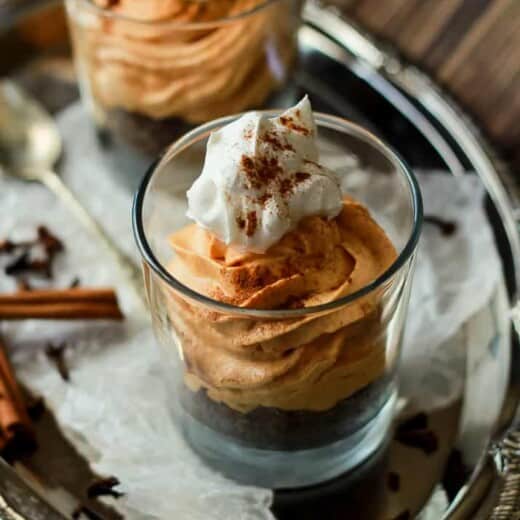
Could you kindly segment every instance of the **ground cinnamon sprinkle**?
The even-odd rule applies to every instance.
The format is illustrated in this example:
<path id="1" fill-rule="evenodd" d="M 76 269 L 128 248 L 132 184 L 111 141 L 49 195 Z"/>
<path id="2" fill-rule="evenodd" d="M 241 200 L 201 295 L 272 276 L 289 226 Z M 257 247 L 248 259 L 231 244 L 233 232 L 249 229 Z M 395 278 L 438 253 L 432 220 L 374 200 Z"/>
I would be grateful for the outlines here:
<path id="1" fill-rule="evenodd" d="M 265 207 L 265 206 L 268 201 L 268 200 L 272 198 L 273 194 L 269 192 L 265 192 L 265 193 L 256 199 L 256 201 L 261 205 L 259 206 Z"/>
<path id="2" fill-rule="evenodd" d="M 285 178 L 287 179 L 283 179 L 280 183 L 280 187 L 279 187 L 281 195 L 284 197 L 290 195 L 292 192 L 294 188 L 294 184 L 292 180 L 289 178 Z"/>
<path id="3" fill-rule="evenodd" d="M 250 237 L 251 236 L 255 233 L 257 226 L 257 216 L 256 211 L 251 211 L 247 214 L 246 231 L 246 235 Z"/>
<path id="4" fill-rule="evenodd" d="M 295 131 L 301 133 L 306 136 L 310 135 L 310 130 L 304 126 L 300 125 L 299 125 L 295 122 L 293 118 L 284 116 L 280 116 L 280 122 L 285 126 L 290 129 Z"/>
<path id="5" fill-rule="evenodd" d="M 241 159 L 241 165 L 244 173 L 251 186 L 256 189 L 259 189 L 272 183 L 283 171 L 276 158 L 271 158 L 261 157 L 254 160 L 250 157 L 243 155 Z"/>
<path id="6" fill-rule="evenodd" d="M 292 176 L 281 179 L 281 175 L 283 171 L 276 158 L 268 158 L 262 157 L 254 160 L 250 157 L 243 155 L 241 159 L 242 170 L 251 186 L 256 189 L 267 188 L 272 188 L 273 184 L 277 184 L 277 188 L 280 192 L 282 196 L 290 195 L 295 186 L 309 178 L 311 174 L 304 172 L 297 172 Z M 274 193 L 267 191 L 255 201 L 263 206 Z"/>
<path id="7" fill-rule="evenodd" d="M 263 158 L 263 157 L 259 159 L 259 167 L 257 167 L 258 174 L 260 178 L 266 182 L 268 182 L 276 179 L 283 171 L 277 159 L 275 158 Z"/>
<path id="8" fill-rule="evenodd" d="M 244 219 L 240 215 L 236 217 L 236 222 L 239 228 L 240 229 L 244 229 L 246 224 Z"/>
<path id="9" fill-rule="evenodd" d="M 246 155 L 242 155 L 241 160 L 241 164 L 245 171 L 247 173 L 254 169 L 255 165 L 254 166 L 254 161 L 249 157 Z"/>
<path id="10" fill-rule="evenodd" d="M 276 281 L 278 278 L 268 267 L 256 265 L 252 268 L 244 268 L 235 270 L 230 274 L 229 281 L 234 287 L 238 288 L 243 297 L 248 295 L 252 290 L 256 290 L 259 288 L 264 287 Z"/>
<path id="11" fill-rule="evenodd" d="M 308 179 L 310 176 L 310 174 L 305 172 L 296 172 L 293 176 L 283 179 L 280 183 L 279 189 L 283 197 L 288 196 L 292 193 L 296 186 Z"/>
<path id="12" fill-rule="evenodd" d="M 293 193 L 296 186 L 309 178 L 311 174 L 301 171 L 293 173 L 285 172 L 276 157 L 267 156 L 253 157 L 243 154 L 240 160 L 241 173 L 243 177 L 244 189 L 253 188 L 261 193 L 249 198 L 250 201 L 264 208 L 269 200 L 278 194 L 285 200 Z M 246 216 L 238 215 L 235 219 L 238 228 L 244 230 L 248 237 L 254 235 L 258 226 L 258 217 L 256 211 L 250 211 Z M 294 151 L 292 145 L 274 132 L 266 132 L 261 138 L 264 142 L 269 144 L 274 151 L 285 150 Z M 281 117 L 281 123 L 309 135 L 309 130 L 302 126 L 297 125 L 292 118 Z M 247 138 L 252 132 L 248 128 L 243 134 Z"/>
<path id="13" fill-rule="evenodd" d="M 271 145 L 272 148 L 277 151 L 294 151 L 293 147 L 290 143 L 286 142 L 282 142 L 276 134 L 267 132 L 262 136 L 261 141 L 262 141 Z"/>

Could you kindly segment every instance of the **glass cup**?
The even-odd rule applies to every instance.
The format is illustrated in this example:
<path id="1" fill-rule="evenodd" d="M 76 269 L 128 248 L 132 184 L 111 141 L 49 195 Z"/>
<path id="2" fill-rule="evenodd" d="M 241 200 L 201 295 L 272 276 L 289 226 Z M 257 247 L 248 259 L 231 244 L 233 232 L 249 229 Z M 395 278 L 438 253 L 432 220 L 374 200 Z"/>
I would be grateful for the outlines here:
<path id="1" fill-rule="evenodd" d="M 151 161 L 163 148 L 192 127 L 225 115 L 262 107 L 267 100 L 269 107 L 276 93 L 280 94 L 291 75 L 297 56 L 297 30 L 299 26 L 302 0 L 245 0 L 201 2 L 160 1 L 138 2 L 99 0 L 66 0 L 66 4 L 82 98 L 95 123 L 101 144 L 116 167 L 131 178 L 141 174 Z"/>
<path id="2" fill-rule="evenodd" d="M 388 440 L 397 396 L 396 376 L 422 214 L 421 196 L 413 173 L 389 147 L 361 127 L 336 117 L 317 113 L 316 117 L 321 163 L 337 172 L 343 192 L 363 203 L 394 245 L 397 254 L 383 273 L 345 296 L 314 307 L 261 309 L 239 307 L 213 299 L 192 289 L 173 276 L 169 270 L 175 258 L 168 237 L 188 223 L 186 192 L 201 171 L 209 133 L 234 120 L 237 116 L 220 119 L 195 129 L 171 145 L 149 170 L 136 194 L 133 215 L 135 237 L 143 257 L 144 277 L 155 332 L 164 356 L 165 380 L 171 387 L 173 416 L 193 449 L 224 474 L 243 483 L 274 488 L 291 488 L 315 484 L 337 476 L 362 463 Z"/>

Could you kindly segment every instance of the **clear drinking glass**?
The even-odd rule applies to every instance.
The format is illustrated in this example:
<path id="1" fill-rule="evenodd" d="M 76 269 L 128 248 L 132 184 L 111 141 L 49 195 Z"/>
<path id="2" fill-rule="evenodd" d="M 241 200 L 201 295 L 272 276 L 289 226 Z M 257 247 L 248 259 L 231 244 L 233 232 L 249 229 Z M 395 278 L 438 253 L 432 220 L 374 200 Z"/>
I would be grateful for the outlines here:
<path id="1" fill-rule="evenodd" d="M 169 234 L 188 224 L 186 192 L 201 171 L 209 133 L 234 120 L 236 116 L 220 119 L 195 129 L 171 145 L 149 170 L 136 195 L 133 214 L 135 237 L 143 257 L 144 275 L 155 332 L 164 355 L 165 381 L 171 385 L 172 411 L 187 440 L 196 452 L 225 474 L 243 483 L 276 488 L 290 488 L 310 485 L 332 478 L 353 468 L 369 457 L 388 439 L 396 398 L 396 376 L 416 251 L 422 220 L 421 196 L 413 173 L 389 147 L 361 127 L 339 118 L 317 113 L 316 117 L 321 163 L 338 173 L 343 191 L 364 204 L 395 246 L 397 257 L 390 267 L 377 278 L 347 296 L 316 307 L 264 309 L 241 308 L 212 299 L 189 288 L 171 275 L 168 267 L 174 255 L 168 241 Z M 329 391 L 342 396 L 320 410 L 306 408 L 257 406 L 253 409 L 240 409 L 241 392 L 297 392 L 312 385 L 312 400 L 326 400 Z M 278 371 L 265 386 L 238 387 L 234 378 L 264 370 L 265 366 Z M 338 362 L 346 370 L 329 384 L 327 378 L 315 374 L 329 360 L 332 368 Z M 199 383 L 214 369 L 222 369 L 227 376 L 218 388 Z M 283 364 L 300 350 L 304 349 L 299 361 L 285 369 Z M 331 361 L 328 357 L 332 339 L 337 347 Z M 322 351 L 305 366 L 301 360 Z M 278 330 L 274 343 L 269 335 Z"/>
<path id="2" fill-rule="evenodd" d="M 297 48 L 297 30 L 299 26 L 302 0 L 243 0 L 208 2 L 169 0 L 138 2 L 99 0 L 65 0 L 82 98 L 96 125 L 101 144 L 119 169 L 129 174 L 142 173 L 156 155 L 168 144 L 194 126 L 230 114 L 271 104 L 274 95 L 279 94 L 289 78 L 296 62 Z"/>

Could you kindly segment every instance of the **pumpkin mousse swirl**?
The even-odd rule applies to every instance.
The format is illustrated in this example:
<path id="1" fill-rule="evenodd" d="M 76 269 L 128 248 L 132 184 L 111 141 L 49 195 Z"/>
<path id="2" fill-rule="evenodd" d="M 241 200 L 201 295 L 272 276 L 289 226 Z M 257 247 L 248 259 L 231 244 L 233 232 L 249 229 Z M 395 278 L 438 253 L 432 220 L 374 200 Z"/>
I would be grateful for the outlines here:
<path id="1" fill-rule="evenodd" d="M 102 16 L 92 13 L 90 17 L 71 14 L 76 45 L 87 58 L 85 66 L 94 99 L 105 108 L 120 108 L 158 119 L 176 116 L 193 124 L 262 104 L 268 95 L 283 82 L 295 55 L 295 21 L 294 4 L 286 1 L 275 2 L 242 17 L 265 2 L 264 0 L 211 0 L 202 2 L 183 0 L 94 0 L 94 3 L 117 16 Z M 206 25 L 190 27 L 189 23 Z"/>
<path id="2" fill-rule="evenodd" d="M 385 326 L 380 312 L 379 293 L 372 293 L 338 310 L 287 320 L 255 320 L 212 312 L 171 292 L 168 299 L 171 319 L 180 341 L 187 368 L 185 381 L 193 391 L 204 388 L 210 398 L 244 413 L 260 406 L 291 410 L 326 410 L 384 374 L 385 366 L 384 336 Z M 195 224 L 185 227 L 170 238 L 176 255 L 170 266 L 171 273 L 189 287 L 212 298 L 241 307 L 267 309 L 308 307 L 327 303 L 361 289 L 385 271 L 396 258 L 395 249 L 386 235 L 361 204 L 346 197 L 339 215 L 332 219 L 316 216 L 308 217 L 263 254 L 246 251 L 225 244 L 208 231 Z"/>

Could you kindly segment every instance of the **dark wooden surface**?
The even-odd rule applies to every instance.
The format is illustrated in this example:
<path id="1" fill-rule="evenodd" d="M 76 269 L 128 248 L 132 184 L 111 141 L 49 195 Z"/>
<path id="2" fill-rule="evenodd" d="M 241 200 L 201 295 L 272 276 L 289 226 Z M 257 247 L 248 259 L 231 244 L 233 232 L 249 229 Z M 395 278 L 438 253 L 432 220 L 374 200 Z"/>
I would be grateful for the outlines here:
<path id="1" fill-rule="evenodd" d="M 449 90 L 460 103 L 485 130 L 495 143 L 499 144 L 506 158 L 513 162 L 520 177 L 520 0 L 334 0 L 336 4 L 350 17 L 365 28 L 396 45 L 405 56 L 432 74 L 434 78 Z"/>

